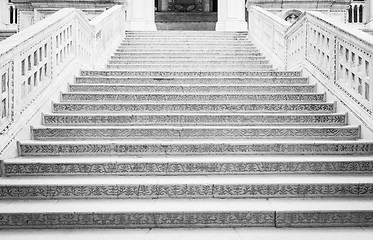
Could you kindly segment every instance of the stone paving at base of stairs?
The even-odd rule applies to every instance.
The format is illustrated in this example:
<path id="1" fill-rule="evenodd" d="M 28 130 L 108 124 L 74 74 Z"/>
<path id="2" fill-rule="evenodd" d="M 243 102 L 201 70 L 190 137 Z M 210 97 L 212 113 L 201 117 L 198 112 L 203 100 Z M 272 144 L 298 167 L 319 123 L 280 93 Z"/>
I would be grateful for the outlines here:
<path id="1" fill-rule="evenodd" d="M 15 230 L 0 231 L 2 240 L 28 240 L 32 239 L 39 240 L 93 240 L 100 240 L 104 239 L 117 240 L 182 240 L 301 240 L 328 240 L 332 239 L 345 240 L 371 240 L 373 237 L 373 228 L 340 228 L 316 229 L 312 228 L 298 229 L 290 229 L 286 228 L 282 229 L 266 228 L 251 228 L 249 229 L 238 228 L 234 229 L 154 229 L 132 230 Z"/>

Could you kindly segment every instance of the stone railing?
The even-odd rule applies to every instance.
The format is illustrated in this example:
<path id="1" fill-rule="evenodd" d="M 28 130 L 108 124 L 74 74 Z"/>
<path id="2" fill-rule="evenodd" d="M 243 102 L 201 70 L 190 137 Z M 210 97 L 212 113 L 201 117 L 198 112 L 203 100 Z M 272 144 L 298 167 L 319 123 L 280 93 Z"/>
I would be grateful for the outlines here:
<path id="1" fill-rule="evenodd" d="M 279 17 L 259 7 L 252 7 L 252 9 L 249 13 L 249 27 L 250 35 L 255 39 L 257 44 L 265 54 L 267 56 L 271 58 L 275 65 L 281 68 L 285 68 L 286 60 L 286 40 L 285 36 L 287 29 L 292 25 Z"/>
<path id="2" fill-rule="evenodd" d="M 313 79 L 319 81 L 327 90 L 330 93 L 352 112 L 373 131 L 373 36 L 352 28 L 345 24 L 338 22 L 319 12 L 306 12 L 292 25 L 286 25 L 283 20 L 279 19 L 268 12 L 258 7 L 252 6 L 249 11 L 250 19 L 249 27 L 252 39 L 264 51 L 273 63 L 281 69 L 288 70 L 303 70 L 304 74 L 309 76 Z"/>
<path id="3" fill-rule="evenodd" d="M 91 21 L 88 21 L 86 16 L 82 11 L 74 9 L 63 9 L 0 43 L 0 151 L 0 155 L 21 136 L 25 136 L 24 132 L 29 132 L 29 126 L 36 119 L 36 125 L 40 120 L 40 111 L 43 107 L 50 108 L 50 103 L 60 90 L 67 86 L 67 82 L 71 81 L 81 68 L 88 69 L 93 69 L 104 66 L 110 53 L 119 43 L 124 36 L 125 12 L 125 7 L 117 5 L 113 7 Z"/>

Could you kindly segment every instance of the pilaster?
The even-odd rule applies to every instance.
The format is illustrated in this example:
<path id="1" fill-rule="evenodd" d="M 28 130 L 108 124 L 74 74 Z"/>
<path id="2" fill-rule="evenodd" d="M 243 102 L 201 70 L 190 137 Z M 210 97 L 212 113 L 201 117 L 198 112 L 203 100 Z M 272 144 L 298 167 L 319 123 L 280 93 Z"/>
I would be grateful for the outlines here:
<path id="1" fill-rule="evenodd" d="M 368 1 L 369 6 L 367 7 L 369 7 L 368 16 L 366 27 L 367 29 L 372 30 L 373 30 L 373 0 L 369 0 L 371 1 Z"/>
<path id="2" fill-rule="evenodd" d="M 154 0 L 128 0 L 128 12 L 127 25 L 126 30 L 133 31 L 156 31 L 155 18 L 155 12 L 154 14 L 155 9 Z"/>
<path id="3" fill-rule="evenodd" d="M 247 24 L 245 18 L 245 0 L 219 0 L 218 3 L 218 21 L 216 27 L 216 31 L 247 31 Z"/>

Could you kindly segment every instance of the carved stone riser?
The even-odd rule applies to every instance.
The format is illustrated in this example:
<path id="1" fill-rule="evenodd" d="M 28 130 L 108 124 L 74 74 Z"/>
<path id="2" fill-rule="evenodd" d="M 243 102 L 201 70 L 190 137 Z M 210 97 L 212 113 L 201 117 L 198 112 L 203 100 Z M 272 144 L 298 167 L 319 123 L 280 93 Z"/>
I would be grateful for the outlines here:
<path id="1" fill-rule="evenodd" d="M 253 95 L 261 96 L 261 94 L 254 94 L 255 93 L 267 93 L 265 92 L 274 93 L 312 93 L 316 92 L 316 85 L 271 85 L 254 85 L 250 86 L 240 85 L 233 86 L 225 85 L 226 86 L 218 85 L 180 85 L 178 86 L 174 84 L 170 85 L 149 85 L 151 84 L 143 85 L 87 85 L 70 85 L 69 91 L 74 92 L 121 92 L 126 93 L 130 92 L 134 94 L 137 94 L 141 92 L 144 94 L 148 93 L 149 94 L 157 92 L 168 93 L 208 93 L 212 94 L 223 93 L 231 93 L 233 96 L 233 93 L 253 93 Z M 322 100 L 322 94 L 314 95 L 315 96 L 321 96 L 316 99 Z M 297 94 L 298 98 L 303 94 Z M 306 95 L 303 99 L 307 99 Z"/>
<path id="2" fill-rule="evenodd" d="M 240 56 L 242 57 L 247 55 L 256 56 L 262 56 L 260 52 L 255 50 L 250 51 L 244 50 L 192 50 L 188 49 L 182 50 L 184 49 L 174 50 L 161 50 L 147 49 L 143 49 L 125 50 L 117 49 L 117 50 L 114 54 L 118 56 L 125 56 L 130 55 L 134 56 L 139 55 L 139 56 L 144 55 L 150 55 L 157 56 L 168 55 L 172 54 L 174 56 L 180 56 L 184 55 L 189 56 L 199 57 L 203 56 L 203 57 L 207 56 L 211 57 L 218 56 Z"/>
<path id="3" fill-rule="evenodd" d="M 126 33 L 126 37 L 137 36 L 147 36 L 145 37 L 154 36 L 184 36 L 191 37 L 196 36 L 194 37 L 212 36 L 216 37 L 218 39 L 222 36 L 245 36 L 245 37 L 249 36 L 248 31 L 230 32 L 208 31 L 149 31 L 144 32 L 142 31 L 127 31 Z"/>
<path id="4" fill-rule="evenodd" d="M 198 46 L 200 47 L 190 46 L 171 46 L 155 47 L 153 44 L 147 45 L 144 44 L 144 46 L 139 45 L 137 46 L 134 45 L 124 46 L 117 48 L 117 52 L 134 52 L 139 51 L 158 52 L 162 53 L 164 52 L 168 52 L 171 54 L 174 52 L 196 52 L 202 53 L 207 52 L 217 52 L 222 53 L 241 52 L 246 53 L 250 56 L 250 53 L 255 53 L 259 52 L 256 48 L 248 46 L 236 47 L 223 46 L 219 48 L 218 44 L 215 48 L 214 46 L 206 47 Z"/>
<path id="5" fill-rule="evenodd" d="M 0 213 L 0 229 L 27 229 L 29 228 L 36 229 L 40 228 L 45 229 L 73 229 L 82 228 L 103 229 L 101 228 L 116 229 L 147 228 L 201 228 L 212 227 L 216 228 L 239 227 L 269 227 L 274 225 L 275 214 L 271 211 L 266 211 L 250 212 L 246 211 L 238 212 L 229 212 L 216 210 L 215 212 L 137 212 L 112 213 L 88 212 L 44 213 L 13 213 L 15 214 Z"/>
<path id="6" fill-rule="evenodd" d="M 270 78 L 272 77 L 233 78 L 153 78 L 149 77 L 139 78 L 128 78 L 124 77 L 120 78 L 116 77 L 76 77 L 75 83 L 80 84 L 148 84 L 153 85 L 170 84 L 174 85 L 178 84 L 183 85 L 189 85 L 194 84 L 198 85 L 207 84 L 211 85 L 214 84 L 239 84 L 243 85 L 252 84 L 273 84 L 277 85 L 284 84 L 305 84 L 309 83 L 308 78 L 294 77 L 278 77 Z"/>
<path id="7" fill-rule="evenodd" d="M 83 229 L 101 229 L 105 228 L 110 229 L 157 228 L 227 228 L 250 227 L 366 227 L 373 226 L 373 212 L 369 211 L 297 211 L 293 212 L 279 211 L 244 211 L 226 212 L 217 210 L 213 212 L 150 212 L 146 213 L 142 212 L 120 213 L 85 212 L 45 213 L 0 213 L 0 229 Z"/>
<path id="8" fill-rule="evenodd" d="M 126 155 L 130 156 L 163 155 L 235 155 L 287 155 L 291 154 L 314 155 L 369 155 L 373 154 L 373 143 L 367 142 L 335 142 L 301 143 L 303 142 L 295 143 L 278 141 L 277 143 L 183 143 L 169 143 L 165 142 L 155 143 L 94 143 L 96 142 L 88 143 L 48 143 L 36 142 L 31 144 L 23 143 L 19 143 L 19 148 L 20 156 L 65 156 L 84 155 L 88 156 L 105 155 Z"/>
<path id="9" fill-rule="evenodd" d="M 239 64 L 227 65 L 229 64 L 223 66 L 219 65 L 196 65 L 188 64 L 184 65 L 178 64 L 167 65 L 143 64 L 136 65 L 118 64 L 109 64 L 106 69 L 121 70 L 137 70 L 142 71 L 148 69 L 154 71 L 164 71 L 171 70 L 180 71 L 184 70 L 203 71 L 207 69 L 214 70 L 233 70 L 237 71 L 258 70 L 269 70 L 273 69 L 272 65 L 254 64 L 243 65 Z"/>
<path id="10" fill-rule="evenodd" d="M 178 44 L 176 43 L 195 45 L 210 45 L 208 44 L 215 45 L 231 45 L 235 44 L 238 46 L 244 45 L 249 46 L 255 46 L 252 42 L 245 37 L 232 37 L 230 36 L 226 37 L 222 36 L 218 39 L 214 39 L 214 37 L 208 36 L 193 37 L 177 36 L 178 37 L 169 36 L 157 37 L 159 36 L 139 37 L 141 36 L 133 37 L 130 36 L 120 43 L 121 45 L 128 44 L 152 44 L 161 45 L 161 43 L 167 44 Z"/>
<path id="11" fill-rule="evenodd" d="M 44 124 L 49 125 L 65 125 L 69 126 L 80 125 L 95 125 L 99 126 L 116 125 L 181 125 L 198 125 L 229 126 L 262 125 L 334 125 L 345 125 L 347 121 L 347 117 L 345 114 L 331 115 L 308 114 L 302 115 L 259 115 L 230 115 L 228 114 L 224 115 L 198 114 L 188 115 L 184 114 L 174 115 L 170 115 L 166 114 L 162 115 L 136 115 L 132 114 L 124 115 L 90 115 L 44 115 Z"/>
<path id="12" fill-rule="evenodd" d="M 296 71 L 246 71 L 242 72 L 228 71 L 117 71 L 103 70 L 101 71 L 81 71 L 81 76 L 102 77 L 106 76 L 115 77 L 151 77 L 155 78 L 170 77 L 197 77 L 195 78 L 202 77 L 301 77 L 300 72 Z"/>
<path id="13" fill-rule="evenodd" d="M 135 45 L 146 44 L 153 44 L 157 46 L 170 45 L 168 44 L 175 45 L 173 44 L 183 43 L 179 46 L 186 45 L 197 45 L 195 46 L 203 45 L 207 45 L 211 46 L 216 45 L 221 45 L 226 46 L 224 45 L 243 46 L 241 45 L 248 46 L 255 46 L 252 41 L 249 40 L 245 37 L 229 37 L 231 36 L 226 37 L 222 36 L 218 38 L 208 37 L 209 36 L 191 37 L 185 37 L 180 36 L 176 37 L 168 36 L 162 36 L 158 37 L 154 36 L 147 37 L 149 38 L 141 37 L 129 37 L 122 41 L 120 45 L 131 44 Z"/>
<path id="14" fill-rule="evenodd" d="M 228 58 L 226 57 L 233 58 L 241 58 L 245 57 L 249 54 L 245 52 L 225 52 L 221 53 L 215 52 L 196 53 L 198 52 L 192 53 L 191 51 L 179 52 L 181 51 L 168 53 L 167 52 L 145 51 L 127 51 L 125 52 L 116 52 L 115 51 L 114 56 L 127 57 L 145 58 L 152 59 L 155 57 L 169 58 L 169 55 L 172 54 L 172 57 L 176 57 L 180 58 L 182 57 L 199 59 L 200 58 Z M 261 56 L 263 55 L 260 53 L 250 53 L 250 56 L 254 57 Z"/>
<path id="15" fill-rule="evenodd" d="M 247 35 L 239 35 L 235 36 L 223 35 L 217 36 L 215 35 L 201 34 L 197 36 L 179 35 L 168 35 L 166 34 L 161 36 L 157 35 L 149 35 L 145 36 L 141 35 L 132 35 L 127 33 L 126 39 L 121 42 L 132 41 L 132 42 L 143 41 L 152 41 L 152 40 L 177 42 L 178 41 L 202 42 L 205 41 L 215 42 L 234 41 L 248 43 L 253 43 L 247 37 Z"/>
<path id="16" fill-rule="evenodd" d="M 309 184 L 289 184 L 285 183 L 279 184 L 169 184 L 165 185 L 161 184 L 105 185 L 94 185 L 96 184 L 82 185 L 78 183 L 75 185 L 65 185 L 61 184 L 55 185 L 14 185 L 0 186 L 0 200 L 29 200 L 42 199 L 46 200 L 59 199 L 150 199 L 181 198 L 185 199 L 206 198 L 224 199 L 235 198 L 247 199 L 258 198 L 326 198 L 344 198 L 348 197 L 361 198 L 373 196 L 373 184 L 367 184 L 349 183 L 341 184 L 337 183 Z"/>
<path id="17" fill-rule="evenodd" d="M 145 46 L 143 47 L 166 48 L 172 47 L 177 48 L 183 48 L 194 47 L 203 49 L 204 47 L 209 48 L 211 47 L 216 48 L 220 46 L 223 48 L 251 48 L 256 49 L 256 46 L 250 42 L 246 40 L 224 40 L 212 41 L 207 39 L 203 40 L 192 39 L 173 39 L 160 38 L 151 40 L 145 39 L 141 39 L 136 40 L 130 39 L 122 42 L 118 47 L 130 47 L 128 46 L 138 47 Z"/>
<path id="18" fill-rule="evenodd" d="M 139 128 L 108 128 L 36 128 L 32 130 L 32 135 L 34 140 L 67 140 L 106 139 L 269 139 L 319 139 L 342 140 L 357 140 L 360 136 L 360 129 L 355 127 L 345 128 L 332 127 L 326 128 L 303 128 L 288 128 L 284 127 L 272 128 L 252 128 L 248 127 L 242 128 L 201 128 L 203 127 L 193 128 L 150 128 L 141 129 Z"/>
<path id="19" fill-rule="evenodd" d="M 201 41 L 208 41 L 212 42 L 227 41 L 235 41 L 239 42 L 252 43 L 250 39 L 247 34 L 225 34 L 229 32 L 225 32 L 224 34 L 217 34 L 217 32 L 203 33 L 197 34 L 187 34 L 175 34 L 173 33 L 169 34 L 169 31 L 163 31 L 163 34 L 157 34 L 159 33 L 154 34 L 150 33 L 145 35 L 143 34 L 134 34 L 126 33 L 126 38 L 121 42 L 132 41 L 136 42 L 139 41 L 149 41 L 155 39 L 161 39 L 167 41 L 176 41 L 180 40 L 196 42 Z"/>
<path id="20" fill-rule="evenodd" d="M 184 62 L 201 62 L 212 61 L 221 63 L 240 62 L 264 61 L 267 62 L 264 56 L 223 56 L 225 55 L 217 56 L 205 56 L 197 57 L 199 56 L 186 55 L 182 56 L 182 55 L 177 56 L 175 55 L 169 56 L 165 55 L 161 56 L 157 56 L 153 55 L 154 57 L 145 56 L 145 55 L 139 57 L 131 55 L 122 56 L 118 55 L 110 56 L 113 61 L 141 62 Z"/>
<path id="21" fill-rule="evenodd" d="M 236 112 L 239 113 L 334 113 L 335 109 L 335 103 L 259 103 L 243 104 L 238 103 L 234 104 L 216 103 L 217 104 L 208 103 L 204 104 L 200 103 L 188 104 L 177 103 L 171 104 L 166 103 L 160 104 L 153 103 L 153 104 L 138 104 L 104 103 L 100 104 L 94 103 L 55 103 L 53 106 L 53 112 L 58 113 L 86 113 L 101 112 L 110 113 L 119 112 L 123 113 L 146 112 L 192 112 L 207 113 L 205 112 L 228 113 Z"/>
<path id="22" fill-rule="evenodd" d="M 139 64 L 152 65 L 161 65 L 159 66 L 168 65 L 184 65 L 193 66 L 210 65 L 214 66 L 241 65 L 255 65 L 264 64 L 262 65 L 268 64 L 268 60 L 253 60 L 251 61 L 247 60 L 243 61 L 232 59 L 234 60 L 225 60 L 223 61 L 214 59 L 210 60 L 204 60 L 192 59 L 189 61 L 185 61 L 185 58 L 182 60 L 173 59 L 173 60 L 168 59 L 158 60 L 151 59 L 147 60 L 136 60 L 123 58 L 119 59 L 115 60 L 109 60 L 108 64 L 139 65 Z"/>
<path id="23" fill-rule="evenodd" d="M 117 48 L 122 51 L 128 51 L 139 50 L 150 49 L 160 51 L 172 51 L 170 50 L 176 51 L 180 50 L 185 51 L 183 50 L 206 51 L 218 50 L 227 51 L 257 51 L 257 48 L 251 45 L 236 45 L 236 43 L 228 44 L 220 45 L 222 44 L 191 44 L 176 42 L 172 44 L 168 43 L 161 44 L 151 43 L 145 42 L 141 44 L 133 44 L 129 43 L 125 44 L 122 44 Z"/>
<path id="24" fill-rule="evenodd" d="M 130 176 L 174 176 L 197 175 L 233 175 L 282 174 L 373 174 L 373 161 L 328 161 L 320 161 L 310 162 L 306 161 L 288 162 L 280 160 L 273 162 L 240 162 L 230 163 L 219 161 L 213 163 L 195 162 L 185 162 L 181 163 L 171 162 L 160 163 L 148 162 L 136 162 L 122 163 L 118 162 L 86 163 L 43 163 L 41 159 L 40 162 L 28 163 L 9 163 L 5 162 L 4 168 L 5 176 L 34 176 L 87 175 L 107 175 Z"/>
<path id="25" fill-rule="evenodd" d="M 216 36 L 209 34 L 211 35 L 206 35 L 201 34 L 197 36 L 179 35 L 168 35 L 166 34 L 161 36 L 157 35 L 149 35 L 145 36 L 141 35 L 133 35 L 127 34 L 126 38 L 121 42 L 126 42 L 128 41 L 133 42 L 144 41 L 148 42 L 155 41 L 159 42 L 160 41 L 166 41 L 175 42 L 179 41 L 200 42 L 216 42 L 235 41 L 239 43 L 253 43 L 247 37 L 247 35 L 234 36 L 224 35 Z"/>
<path id="26" fill-rule="evenodd" d="M 231 102 L 242 102 L 246 103 L 253 102 L 324 102 L 325 94 L 280 94 L 276 93 L 272 94 L 221 94 L 171 94 L 153 93 L 146 94 L 142 93 L 125 94 L 117 93 L 73 93 L 61 94 L 62 101 L 70 101 L 74 102 L 79 101 L 84 102 L 88 101 L 107 102 L 143 102 L 141 103 L 150 102 L 161 103 L 166 102 L 170 102 L 174 103 L 179 102 L 185 103 L 186 102 L 205 102 L 209 103 L 230 101 Z"/>

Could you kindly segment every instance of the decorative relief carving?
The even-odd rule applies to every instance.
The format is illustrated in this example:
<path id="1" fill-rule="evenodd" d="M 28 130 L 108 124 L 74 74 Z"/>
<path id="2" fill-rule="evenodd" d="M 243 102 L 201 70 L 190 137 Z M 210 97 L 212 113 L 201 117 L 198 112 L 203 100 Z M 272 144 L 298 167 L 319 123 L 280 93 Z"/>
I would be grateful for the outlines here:
<path id="1" fill-rule="evenodd" d="M 358 155 L 366 155 L 373 154 L 373 143 L 365 142 L 341 142 L 337 143 L 333 142 L 317 143 L 291 143 L 285 142 L 283 143 L 263 143 L 231 144 L 227 143 L 207 144 L 182 144 L 184 143 L 176 144 L 163 143 L 155 144 L 150 143 L 146 144 L 144 143 L 134 144 L 130 143 L 126 144 L 112 143 L 102 144 L 96 143 L 88 143 L 84 144 L 78 143 L 65 144 L 67 143 L 47 144 L 40 143 L 30 144 L 20 144 L 19 147 L 21 156 L 34 156 L 69 155 L 109 155 L 113 154 L 124 155 L 163 155 L 167 154 L 178 155 L 198 155 L 213 154 L 217 155 L 234 154 L 301 154 L 305 155 L 310 154 L 314 155 L 323 154 L 347 155 L 351 154 Z"/>
<path id="2" fill-rule="evenodd" d="M 189 84 L 212 84 L 210 83 L 219 84 L 283 84 L 308 84 L 308 78 L 298 77 L 256 77 L 236 78 L 228 77 L 226 78 L 191 78 L 187 79 Z M 144 84 L 151 84 L 155 85 L 170 84 L 185 84 L 185 78 L 158 78 L 146 77 L 142 78 L 120 77 L 89 77 L 76 77 L 76 83 L 79 84 Z"/>
<path id="3" fill-rule="evenodd" d="M 47 140 L 70 139 L 149 139 L 153 138 L 178 139 L 207 139 L 211 138 L 228 139 L 266 139 L 270 138 L 283 139 L 330 139 L 353 140 L 358 139 L 360 135 L 360 128 L 309 128 L 311 127 L 291 128 L 282 127 L 276 128 L 225 128 L 219 129 L 215 128 L 186 128 L 188 127 L 169 129 L 171 128 L 147 128 L 143 129 L 135 128 L 111 128 L 106 128 L 55 128 L 33 129 L 32 132 L 34 140 Z"/>
<path id="4" fill-rule="evenodd" d="M 199 85 L 195 86 L 191 85 L 183 85 L 179 86 L 175 85 L 129 85 L 70 85 L 70 91 L 75 92 L 119 92 L 123 93 L 130 92 L 143 92 L 143 94 L 149 94 L 155 92 L 162 92 L 165 96 L 167 92 L 169 95 L 173 95 L 179 92 L 186 93 L 199 93 L 206 92 L 212 95 L 220 92 L 227 93 L 236 93 L 240 92 L 249 93 L 258 93 L 267 92 L 279 94 L 284 93 L 312 93 L 316 92 L 316 85 L 306 85 L 302 86 L 296 85 L 277 85 L 248 86 L 238 85 L 240 86 L 205 85 Z M 297 94 L 297 96 L 308 96 L 305 94 Z"/>
<path id="5" fill-rule="evenodd" d="M 219 162 L 217 161 L 212 163 L 200 162 L 188 162 L 178 163 L 174 162 L 166 163 L 136 162 L 122 163 L 118 162 L 100 163 L 5 163 L 4 170 L 6 176 L 43 175 L 120 175 L 126 176 L 139 175 L 207 175 L 244 174 L 276 174 L 287 173 L 308 174 L 321 173 L 325 174 L 340 173 L 348 174 L 373 173 L 373 161 L 352 161 L 330 162 L 325 161 L 321 162 L 239 162 L 235 163 Z M 372 191 L 369 186 L 362 184 L 360 189 L 365 195 L 364 191 Z"/>
<path id="6" fill-rule="evenodd" d="M 41 228 L 45 229 L 66 228 L 156 228 L 176 227 L 180 228 L 197 227 L 239 227 L 260 226 L 267 227 L 274 226 L 274 221 L 275 217 L 274 212 L 267 211 L 255 212 L 242 211 L 242 212 L 169 212 L 143 213 L 84 213 L 86 212 L 66 213 L 0 213 L 0 228 L 4 229 L 19 228 Z"/>
<path id="7" fill-rule="evenodd" d="M 217 198 L 221 199 L 226 198 L 295 198 L 330 197 L 334 198 L 341 197 L 369 197 L 373 195 L 373 188 L 372 184 L 335 184 L 285 184 L 213 184 L 192 184 L 144 185 L 48 185 L 0 186 L 0 199 L 6 200 L 13 199 L 113 199 L 144 199 L 177 198 Z"/>
<path id="8" fill-rule="evenodd" d="M 245 104 L 241 103 L 233 104 L 217 104 L 209 103 L 203 104 L 197 103 L 193 104 L 173 103 L 154 104 L 149 103 L 139 104 L 104 103 L 100 104 L 68 103 L 56 103 L 52 105 L 54 113 L 93 112 L 271 112 L 275 113 L 278 112 L 297 113 L 301 112 L 318 113 L 334 113 L 334 103 L 257 103 Z"/>
<path id="9" fill-rule="evenodd" d="M 100 71 L 81 71 L 81 76 L 97 76 L 101 77 L 105 76 L 118 77 L 144 77 L 148 76 L 156 78 L 157 77 L 254 77 L 252 76 L 259 77 L 300 77 L 301 73 L 298 71 L 254 71 L 250 72 L 244 71 L 246 72 L 228 71 L 216 71 L 218 72 L 210 71 L 205 71 L 207 72 L 201 71 L 196 72 L 190 71 L 168 71 L 170 72 L 162 71 L 107 71 L 104 70 Z"/>
<path id="10" fill-rule="evenodd" d="M 308 212 L 276 212 L 276 227 L 340 227 L 354 227 L 352 226 L 368 227 L 373 226 L 373 211 L 319 211 L 321 212 L 313 211 Z"/>
<path id="11" fill-rule="evenodd" d="M 215 115 L 205 114 L 194 114 L 190 115 L 184 114 L 153 114 L 149 115 L 143 114 L 131 114 L 129 115 L 44 115 L 44 123 L 48 125 L 102 125 L 166 125 L 170 124 L 177 125 L 213 125 L 217 126 L 228 125 L 234 126 L 241 125 L 269 125 L 273 124 L 280 125 L 292 124 L 293 125 L 316 125 L 320 124 L 325 125 L 345 125 L 348 117 L 344 114 L 335 114 L 331 115 L 327 114 L 323 115 L 317 114 L 301 114 L 283 115 L 271 114 L 265 115 L 259 114 L 255 115 L 223 114 Z"/>
<path id="12" fill-rule="evenodd" d="M 309 102 L 323 102 L 325 98 L 325 94 L 298 94 L 294 93 L 282 94 L 277 93 L 269 94 L 238 94 L 230 93 L 232 94 L 200 93 L 191 93 L 187 94 L 179 93 L 137 93 L 139 94 L 133 93 L 64 93 L 62 96 L 62 101 L 84 102 L 85 101 L 102 102 L 106 101 L 133 102 L 159 103 L 164 102 L 209 102 L 209 103 L 230 101 L 231 102 Z"/>

